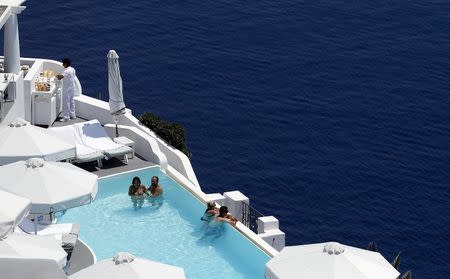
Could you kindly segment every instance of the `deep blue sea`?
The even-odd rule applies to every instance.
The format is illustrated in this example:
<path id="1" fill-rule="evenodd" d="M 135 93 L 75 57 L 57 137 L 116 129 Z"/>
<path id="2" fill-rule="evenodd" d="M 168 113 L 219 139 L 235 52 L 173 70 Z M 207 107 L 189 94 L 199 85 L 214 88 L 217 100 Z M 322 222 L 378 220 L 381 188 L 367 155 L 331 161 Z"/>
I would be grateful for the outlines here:
<path id="1" fill-rule="evenodd" d="M 375 241 L 384 256 L 390 261 L 398 250 L 402 252 L 401 271 L 412 270 L 415 278 L 447 279 L 450 272 L 450 200 L 449 185 L 450 179 L 450 1 L 367 1 L 293 1 L 289 0 L 269 1 L 175 1 L 104 1 L 43 1 L 29 0 L 25 11 L 20 15 L 22 56 L 60 59 L 66 56 L 71 58 L 87 95 L 107 97 L 107 69 L 106 54 L 110 48 L 119 53 L 127 106 L 136 114 L 151 111 L 185 126 L 195 171 L 204 192 L 221 192 L 238 189 L 248 196 L 252 205 L 265 214 L 278 217 L 289 245 L 333 241 L 365 248 L 370 241 Z"/>

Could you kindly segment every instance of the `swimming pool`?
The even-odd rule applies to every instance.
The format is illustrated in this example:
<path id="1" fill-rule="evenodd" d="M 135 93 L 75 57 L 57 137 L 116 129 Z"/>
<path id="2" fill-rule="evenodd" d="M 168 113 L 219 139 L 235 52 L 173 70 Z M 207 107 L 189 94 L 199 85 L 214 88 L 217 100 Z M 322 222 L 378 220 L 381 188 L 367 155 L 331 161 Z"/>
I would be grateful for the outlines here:
<path id="1" fill-rule="evenodd" d="M 187 278 L 194 279 L 210 278 L 225 279 L 250 278 L 264 278 L 264 265 L 271 258 L 228 224 L 215 229 L 206 228 L 200 219 L 206 207 L 189 192 L 165 174 L 158 167 L 154 167 L 100 179 L 97 198 L 92 204 L 68 210 L 64 215 L 58 218 L 58 222 L 69 222 L 81 224 L 80 236 L 95 252 L 99 260 L 110 258 L 118 251 L 126 251 L 138 256 L 165 263 L 183 267 Z M 146 200 L 141 208 L 135 208 L 127 192 L 133 176 L 138 176 L 144 185 L 149 185 L 150 178 L 157 174 L 164 189 L 164 197 L 161 201 L 153 202 Z"/>

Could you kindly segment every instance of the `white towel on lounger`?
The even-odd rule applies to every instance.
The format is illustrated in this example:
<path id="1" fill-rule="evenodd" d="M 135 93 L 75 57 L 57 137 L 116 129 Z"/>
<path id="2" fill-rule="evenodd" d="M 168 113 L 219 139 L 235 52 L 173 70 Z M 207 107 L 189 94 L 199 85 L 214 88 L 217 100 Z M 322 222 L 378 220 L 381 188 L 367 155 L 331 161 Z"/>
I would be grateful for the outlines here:
<path id="1" fill-rule="evenodd" d="M 80 136 L 81 140 L 85 145 L 94 149 L 105 151 L 106 150 L 110 150 L 118 148 L 121 148 L 125 145 L 118 144 L 113 141 L 108 135 L 104 129 L 98 121 L 99 120 L 93 120 L 85 122 L 73 124 L 77 129 L 78 135 Z"/>
<path id="2" fill-rule="evenodd" d="M 55 134 L 62 139 L 76 146 L 76 157 L 79 159 L 83 159 L 95 157 L 101 157 L 102 154 L 96 149 L 90 147 L 83 144 L 82 140 L 80 136 L 76 127 L 72 125 L 69 125 L 61 127 L 53 127 L 48 129 L 51 133 Z"/>

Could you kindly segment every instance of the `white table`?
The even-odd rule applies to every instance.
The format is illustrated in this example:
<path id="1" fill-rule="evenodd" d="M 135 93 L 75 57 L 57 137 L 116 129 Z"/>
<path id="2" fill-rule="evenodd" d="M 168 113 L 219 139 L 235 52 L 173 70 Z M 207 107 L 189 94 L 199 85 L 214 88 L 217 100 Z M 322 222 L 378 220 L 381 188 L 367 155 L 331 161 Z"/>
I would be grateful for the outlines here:
<path id="1" fill-rule="evenodd" d="M 57 105 L 60 101 L 61 95 L 57 88 L 55 82 L 50 82 L 50 91 L 32 91 L 32 112 L 33 110 L 32 119 L 32 124 L 44 125 L 51 126 L 54 121 L 55 121 L 59 114 L 59 109 Z"/>
<path id="2" fill-rule="evenodd" d="M 133 149 L 133 152 L 130 159 L 134 158 L 135 148 L 135 142 L 128 138 L 124 136 L 120 136 L 113 139 L 115 143 L 116 143 L 128 146 Z"/>

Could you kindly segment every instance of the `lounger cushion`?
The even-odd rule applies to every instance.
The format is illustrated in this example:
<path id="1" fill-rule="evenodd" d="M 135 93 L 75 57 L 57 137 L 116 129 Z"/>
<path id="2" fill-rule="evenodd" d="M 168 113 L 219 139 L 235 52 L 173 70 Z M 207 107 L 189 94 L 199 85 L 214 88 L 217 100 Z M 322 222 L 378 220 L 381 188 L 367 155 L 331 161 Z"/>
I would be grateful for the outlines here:
<path id="1" fill-rule="evenodd" d="M 96 149 L 84 145 L 78 132 L 76 127 L 72 125 L 68 125 L 66 126 L 49 128 L 49 131 L 64 140 L 71 144 L 75 144 L 76 148 L 76 156 L 74 161 L 79 163 L 95 161 L 104 158 L 104 154 Z"/>
<path id="2" fill-rule="evenodd" d="M 132 148 L 115 142 L 110 138 L 98 120 L 92 120 L 81 123 L 74 124 L 79 137 L 84 145 L 94 149 L 102 151 L 107 157 L 120 157 L 135 152 Z"/>
<path id="3" fill-rule="evenodd" d="M 102 159 L 106 156 L 100 151 L 94 151 L 93 153 L 85 154 L 77 154 L 75 161 L 79 163 L 96 161 L 97 160 Z"/>
<path id="4" fill-rule="evenodd" d="M 124 154 L 129 154 L 133 152 L 133 149 L 127 146 L 122 146 L 117 148 L 106 150 L 104 150 L 104 154 L 108 157 L 118 157 L 126 155 Z"/>

